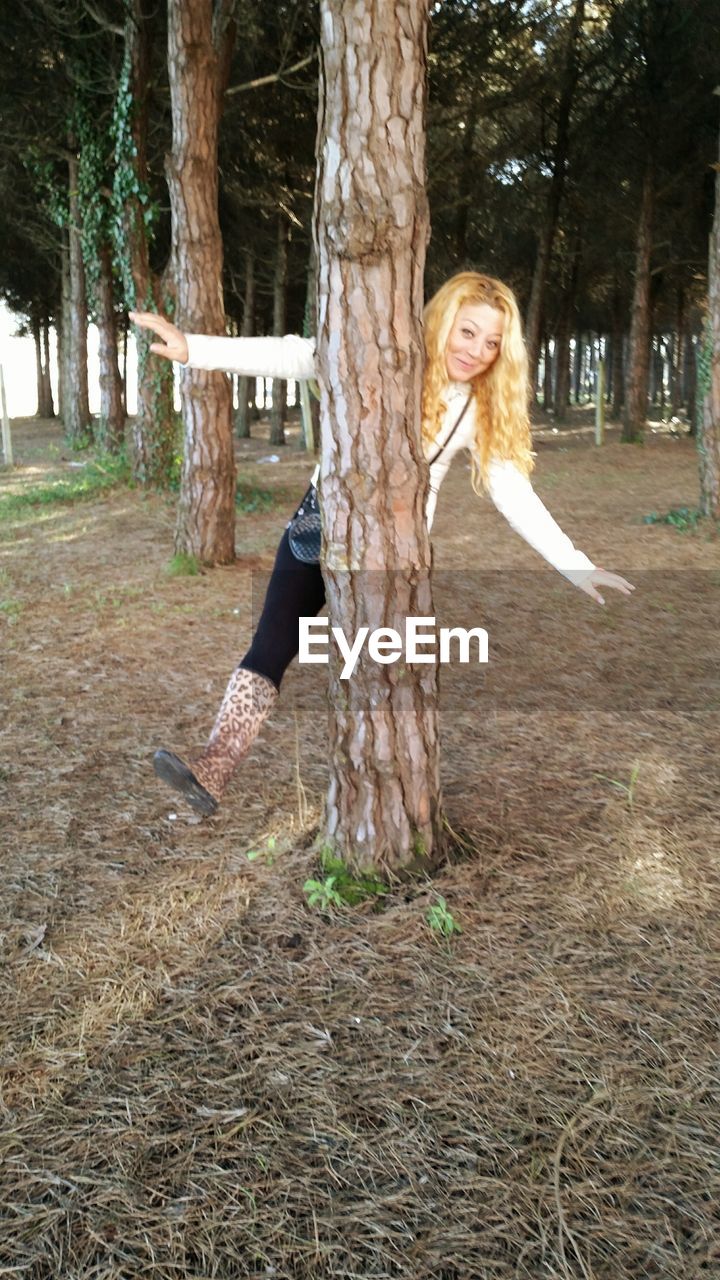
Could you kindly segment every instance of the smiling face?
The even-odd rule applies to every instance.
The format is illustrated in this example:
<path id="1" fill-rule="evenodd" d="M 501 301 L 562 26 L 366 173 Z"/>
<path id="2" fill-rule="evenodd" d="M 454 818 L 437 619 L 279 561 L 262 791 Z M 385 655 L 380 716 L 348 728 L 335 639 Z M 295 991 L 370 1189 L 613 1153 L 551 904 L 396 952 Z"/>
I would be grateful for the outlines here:
<path id="1" fill-rule="evenodd" d="M 503 312 L 485 303 L 479 304 L 468 303 L 460 307 L 449 335 L 445 352 L 445 360 L 448 377 L 451 381 L 468 382 L 487 371 L 497 358 L 500 352 L 505 322 L 505 317 Z"/>

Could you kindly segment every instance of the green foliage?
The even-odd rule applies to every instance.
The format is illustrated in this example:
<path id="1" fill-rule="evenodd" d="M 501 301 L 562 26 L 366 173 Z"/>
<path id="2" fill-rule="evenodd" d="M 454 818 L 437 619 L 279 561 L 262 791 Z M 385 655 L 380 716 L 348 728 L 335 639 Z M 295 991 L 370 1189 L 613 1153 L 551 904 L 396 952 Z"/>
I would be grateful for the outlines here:
<path id="1" fill-rule="evenodd" d="M 631 771 L 629 783 L 626 784 L 605 775 L 597 774 L 594 775 L 597 779 L 607 781 L 626 796 L 628 807 L 632 810 L 634 803 L 636 786 L 640 770 L 640 762 L 636 761 Z"/>
<path id="2" fill-rule="evenodd" d="M 200 572 L 200 565 L 198 559 L 194 554 L 184 552 L 180 552 L 173 555 L 166 568 L 166 572 L 170 577 L 193 576 L 197 576 Z"/>
<path id="3" fill-rule="evenodd" d="M 462 928 L 448 909 L 445 897 L 439 896 L 436 904 L 428 908 L 425 914 L 425 919 L 432 932 L 448 938 L 456 933 L 462 933 Z"/>
<path id="4" fill-rule="evenodd" d="M 275 860 L 276 854 L 276 836 L 269 836 L 263 848 L 252 849 L 246 852 L 246 856 L 249 861 L 254 861 L 262 859 L 268 866 L 272 866 Z"/>
<path id="5" fill-rule="evenodd" d="M 681 532 L 687 532 L 696 529 L 698 524 L 703 518 L 702 513 L 699 509 L 683 507 L 683 508 L 672 509 L 668 512 L 663 514 L 653 513 L 643 516 L 643 523 L 648 525 L 655 524 L 663 524 L 672 526 Z"/>
<path id="6" fill-rule="evenodd" d="M 84 466 L 82 470 L 67 479 L 63 478 L 0 496 L 0 520 L 13 519 L 35 508 L 94 499 L 103 493 L 119 486 L 131 484 L 130 469 L 126 458 L 122 455 L 117 457 L 111 456 L 98 458 Z"/>
<path id="7" fill-rule="evenodd" d="M 378 876 L 369 869 L 357 876 L 353 875 L 342 860 L 333 853 L 329 846 L 324 846 L 321 851 L 320 860 L 324 876 L 322 880 L 310 879 L 305 882 L 303 888 L 310 906 L 316 906 L 325 911 L 331 906 L 340 907 L 346 905 L 354 905 L 370 897 L 381 898 L 389 892 L 388 888 Z"/>
<path id="8" fill-rule="evenodd" d="M 247 514 L 271 509 L 277 500 L 276 495 L 271 491 L 260 488 L 253 483 L 238 477 L 235 501 L 236 509 Z"/>
<path id="9" fill-rule="evenodd" d="M 133 134 L 133 121 L 135 106 L 132 91 L 132 65 L 130 48 L 127 44 L 119 78 L 110 133 L 114 149 L 114 168 L 112 188 L 112 226 L 116 265 L 122 282 L 125 304 L 130 310 L 138 308 L 132 269 L 128 220 L 134 221 L 134 231 L 148 239 L 158 216 L 157 206 L 152 202 L 147 184 L 139 179 L 137 149 Z M 142 299 L 139 309 L 156 310 L 152 299 Z"/>

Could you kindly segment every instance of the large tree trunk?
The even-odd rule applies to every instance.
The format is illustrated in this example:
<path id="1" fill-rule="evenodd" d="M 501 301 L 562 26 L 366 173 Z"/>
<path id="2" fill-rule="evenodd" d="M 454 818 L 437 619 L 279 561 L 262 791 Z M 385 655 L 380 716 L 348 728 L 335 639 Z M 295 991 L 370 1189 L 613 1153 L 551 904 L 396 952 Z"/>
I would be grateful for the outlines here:
<path id="1" fill-rule="evenodd" d="M 145 216 L 147 205 L 138 197 L 146 192 L 148 175 L 147 158 L 148 98 L 150 75 L 148 25 L 148 0 L 128 0 L 125 28 L 125 53 L 120 98 L 128 97 L 133 106 L 116 146 L 117 173 L 120 177 L 128 167 L 133 172 L 129 192 L 122 190 L 122 226 L 116 247 L 122 270 L 126 303 L 134 309 L 163 312 L 167 309 L 160 282 L 150 271 L 148 237 Z M 138 380 L 136 416 L 133 421 L 133 467 L 136 479 L 147 486 L 164 487 L 171 477 L 175 451 L 176 433 L 173 397 L 173 368 L 169 362 L 158 360 L 148 353 L 152 337 L 148 331 L 136 331 Z"/>
<path id="2" fill-rule="evenodd" d="M 69 138 L 68 174 L 69 178 L 69 254 L 70 272 L 69 341 L 67 351 L 67 395 L 64 407 L 64 425 L 68 443 L 74 448 L 83 447 L 92 437 L 92 423 L 89 409 L 87 343 L 88 314 L 85 275 L 81 244 L 81 219 L 78 194 L 78 163 L 74 149 L 74 138 Z"/>
<path id="3" fill-rule="evenodd" d="M 569 123 L 579 71 L 578 48 L 584 17 L 585 0 L 576 0 L 570 24 L 560 95 L 553 159 L 553 168 L 545 211 L 540 232 L 526 321 L 526 337 L 531 378 L 536 379 L 540 350 L 543 318 L 542 310 L 564 188 L 569 150 Z"/>
<path id="4" fill-rule="evenodd" d="M 70 317 L 70 267 L 68 235 L 65 231 L 62 236 L 60 272 L 61 276 L 61 298 L 60 311 L 57 321 L 58 394 L 58 413 L 64 425 L 68 394 L 68 376 L 70 333 L 71 326 Z"/>
<path id="5" fill-rule="evenodd" d="M 124 440 L 123 386 L 118 361 L 117 327 L 114 309 L 114 296 L 112 274 L 112 256 L 109 244 L 105 243 L 101 248 L 97 289 L 97 318 L 99 338 L 99 377 L 101 398 L 99 440 L 110 453 L 117 453 L 121 450 Z"/>
<path id="6" fill-rule="evenodd" d="M 241 336 L 248 337 L 254 335 L 255 325 L 255 249 L 250 247 L 245 250 L 245 285 Z M 250 438 L 250 388 L 255 389 L 255 380 L 241 375 L 238 379 L 238 406 L 235 417 L 235 432 L 238 438 Z"/>
<path id="7" fill-rule="evenodd" d="M 322 493 L 325 522 L 325 569 L 330 621 L 353 639 L 360 628 L 393 628 L 403 636 L 407 616 L 432 616 L 429 540 L 424 516 L 427 482 L 420 437 L 423 348 L 421 324 L 424 264 L 429 225 L 424 174 L 427 0 L 340 0 L 321 0 L 322 53 L 316 237 L 318 260 L 318 364 L 321 383 Z M 351 679 L 342 680 L 331 651 L 331 780 L 327 804 L 327 841 L 352 868 L 371 866 L 389 874 L 431 864 L 441 851 L 436 666 L 399 663 L 377 665 L 365 651 Z"/>
<path id="8" fill-rule="evenodd" d="M 626 376 L 626 389 L 622 436 L 623 443 L 639 442 L 643 441 L 647 412 L 650 359 L 650 278 L 654 201 L 654 168 L 652 161 L 648 161 L 644 176 L 637 239 L 634 288 L 631 310 L 631 324 Z"/>
<path id="9" fill-rule="evenodd" d="M 277 233 L 274 278 L 273 313 L 273 335 L 282 336 L 286 331 L 288 261 L 288 241 L 289 229 L 285 216 L 279 211 L 277 218 Z M 285 381 L 277 378 L 273 380 L 271 423 L 269 442 L 274 446 L 281 446 L 285 444 L 284 424 L 286 416 L 287 394 L 287 385 Z"/>
<path id="10" fill-rule="evenodd" d="M 720 164 L 716 168 L 714 217 L 710 236 L 708 278 L 708 310 L 705 339 L 703 347 L 703 359 L 698 361 L 702 368 L 704 400 L 697 417 L 697 444 L 699 456 L 700 486 L 700 508 L 704 515 L 720 521 Z"/>
<path id="11" fill-rule="evenodd" d="M 173 149 L 165 164 L 171 202 L 178 327 L 190 332 L 224 334 L 225 322 L 222 286 L 222 244 L 218 215 L 218 132 L 222 95 L 222 78 L 226 71 L 228 28 L 223 26 L 211 0 L 168 0 L 168 57 L 173 127 Z M 231 381 L 225 373 L 183 369 L 181 377 L 182 410 L 185 442 L 182 483 L 176 532 L 176 551 L 194 555 L 204 564 L 228 564 L 234 560 L 236 475 L 233 446 Z M 212 38 L 218 32 L 218 49 Z"/>

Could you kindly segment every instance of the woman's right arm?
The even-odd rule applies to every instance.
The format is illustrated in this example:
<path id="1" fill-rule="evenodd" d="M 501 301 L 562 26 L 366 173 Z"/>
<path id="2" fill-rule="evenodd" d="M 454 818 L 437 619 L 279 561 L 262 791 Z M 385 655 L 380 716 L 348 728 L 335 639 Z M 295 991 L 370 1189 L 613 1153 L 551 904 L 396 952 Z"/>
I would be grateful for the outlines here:
<path id="1" fill-rule="evenodd" d="M 154 313 L 129 312 L 130 318 L 138 327 L 150 330 L 162 340 L 151 344 L 150 351 L 162 357 L 179 362 L 187 367 L 208 370 L 222 370 L 244 376 L 258 376 L 300 380 L 313 378 L 315 374 L 315 340 L 292 335 L 281 337 L 230 337 L 184 333 L 165 318 Z"/>

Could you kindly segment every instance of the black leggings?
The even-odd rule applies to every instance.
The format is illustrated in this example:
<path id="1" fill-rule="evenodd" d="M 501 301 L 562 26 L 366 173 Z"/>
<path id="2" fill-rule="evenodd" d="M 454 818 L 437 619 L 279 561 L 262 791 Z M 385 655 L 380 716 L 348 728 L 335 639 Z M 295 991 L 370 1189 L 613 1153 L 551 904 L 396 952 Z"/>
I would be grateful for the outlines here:
<path id="1" fill-rule="evenodd" d="M 296 560 L 290 548 L 288 533 L 286 529 L 280 542 L 269 583 L 261 616 L 249 649 L 239 665 L 265 676 L 278 688 L 286 669 L 299 649 L 298 620 L 301 616 L 315 616 L 325 604 L 325 590 L 319 564 L 309 564 Z"/>

